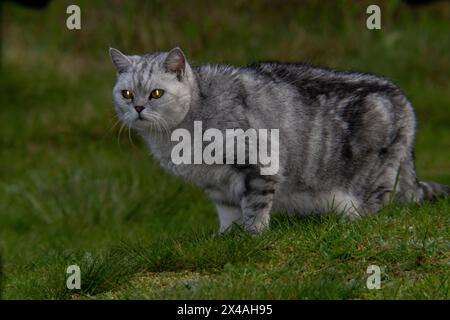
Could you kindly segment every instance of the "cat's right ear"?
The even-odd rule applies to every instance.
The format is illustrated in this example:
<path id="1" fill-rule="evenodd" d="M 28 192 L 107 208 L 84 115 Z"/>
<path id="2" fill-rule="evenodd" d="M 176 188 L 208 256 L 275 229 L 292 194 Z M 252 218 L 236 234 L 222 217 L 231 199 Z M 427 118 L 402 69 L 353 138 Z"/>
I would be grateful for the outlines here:
<path id="1" fill-rule="evenodd" d="M 112 61 L 115 66 L 118 73 L 120 73 L 126 70 L 132 63 L 130 59 L 125 55 L 118 50 L 114 48 L 110 48 L 109 51 L 110 56 Z"/>

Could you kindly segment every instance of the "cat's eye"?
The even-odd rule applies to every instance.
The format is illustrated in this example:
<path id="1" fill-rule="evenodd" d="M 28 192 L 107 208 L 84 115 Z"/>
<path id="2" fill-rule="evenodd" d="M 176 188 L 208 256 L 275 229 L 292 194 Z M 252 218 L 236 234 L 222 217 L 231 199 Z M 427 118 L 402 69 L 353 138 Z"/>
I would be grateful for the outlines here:
<path id="1" fill-rule="evenodd" d="M 123 97 L 126 99 L 133 99 L 133 93 L 129 90 L 122 90 L 122 92 L 121 92 Z"/>
<path id="2" fill-rule="evenodd" d="M 149 99 L 156 99 L 160 98 L 164 94 L 164 90 L 160 89 L 154 89 L 151 93 Z"/>

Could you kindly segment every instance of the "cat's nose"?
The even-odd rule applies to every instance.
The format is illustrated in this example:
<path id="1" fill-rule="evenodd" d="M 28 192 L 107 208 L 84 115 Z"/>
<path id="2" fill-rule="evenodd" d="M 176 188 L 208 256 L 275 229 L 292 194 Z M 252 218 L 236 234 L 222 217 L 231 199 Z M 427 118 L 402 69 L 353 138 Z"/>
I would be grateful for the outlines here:
<path id="1" fill-rule="evenodd" d="M 140 112 L 146 108 L 143 106 L 136 106 L 134 107 L 137 112 L 140 113 L 142 113 Z"/>

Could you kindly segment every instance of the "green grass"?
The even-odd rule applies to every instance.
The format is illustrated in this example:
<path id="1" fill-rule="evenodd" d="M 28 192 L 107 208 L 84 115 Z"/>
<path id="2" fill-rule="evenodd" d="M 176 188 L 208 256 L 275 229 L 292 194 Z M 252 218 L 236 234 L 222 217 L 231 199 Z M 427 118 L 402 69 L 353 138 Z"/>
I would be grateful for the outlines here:
<path id="1" fill-rule="evenodd" d="M 294 218 L 275 213 L 270 230 L 256 238 L 237 231 L 222 237 L 212 237 L 218 226 L 213 206 L 201 190 L 174 177 L 160 169 L 137 136 L 124 131 L 119 138 L 111 101 L 114 72 L 106 50 L 112 46 L 128 52 L 164 51 L 179 44 L 193 63 L 220 62 L 243 64 L 259 60 L 304 61 L 341 69 L 356 69 L 385 75 L 401 86 L 414 105 L 418 116 L 417 168 L 420 179 L 450 183 L 450 66 L 450 3 L 443 2 L 413 10 L 398 1 L 375 1 L 382 6 L 382 31 L 365 30 L 365 8 L 374 1 L 291 1 L 286 7 L 269 1 L 201 2 L 109 2 L 79 1 L 82 12 L 82 31 L 68 31 L 65 27 L 65 7 L 73 2 L 53 1 L 45 11 L 37 12 L 5 3 L 0 102 L 0 297 L 7 299 L 109 299 L 113 298 L 162 299 L 188 298 L 259 299 L 449 299 L 449 243 L 450 199 L 404 208 L 390 206 L 375 216 L 353 223 L 346 223 L 332 216 Z M 80 265 L 82 274 L 82 291 L 66 290 L 66 267 L 72 264 Z M 381 290 L 368 290 L 366 269 L 372 263 L 382 268 Z"/>

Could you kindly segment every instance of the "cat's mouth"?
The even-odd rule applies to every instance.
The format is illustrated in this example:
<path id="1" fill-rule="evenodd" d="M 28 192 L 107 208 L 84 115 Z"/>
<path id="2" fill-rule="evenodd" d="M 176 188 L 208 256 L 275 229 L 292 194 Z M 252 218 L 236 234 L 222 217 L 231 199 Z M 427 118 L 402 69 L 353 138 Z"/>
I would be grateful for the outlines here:
<path id="1" fill-rule="evenodd" d="M 133 117 L 134 119 L 132 121 L 132 122 L 141 123 L 147 122 L 151 122 L 152 120 L 147 117 L 146 117 L 141 113 L 138 114 Z"/>
<path id="2" fill-rule="evenodd" d="M 135 117 L 135 118 L 132 122 L 131 126 L 138 130 L 146 130 L 150 129 L 158 131 L 168 130 L 166 123 L 159 117 L 151 115 L 151 116 L 140 114 Z"/>

